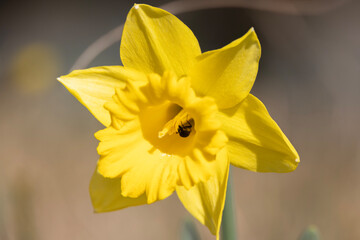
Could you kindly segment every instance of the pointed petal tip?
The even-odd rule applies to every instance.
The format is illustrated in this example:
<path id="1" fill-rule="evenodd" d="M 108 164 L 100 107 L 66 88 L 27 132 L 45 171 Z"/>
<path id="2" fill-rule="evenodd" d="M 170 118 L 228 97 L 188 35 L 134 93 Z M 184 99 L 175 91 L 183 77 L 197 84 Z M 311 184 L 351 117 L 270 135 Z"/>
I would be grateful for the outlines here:
<path id="1" fill-rule="evenodd" d="M 257 34 L 254 27 L 251 27 L 245 35 L 249 35 L 248 36 L 252 34 L 255 35 L 255 36 L 258 42 L 257 35 Z"/>
<path id="2" fill-rule="evenodd" d="M 66 75 L 62 76 L 56 78 L 57 80 L 58 81 L 63 84 L 65 83 L 65 77 Z"/>
<path id="3" fill-rule="evenodd" d="M 134 7 L 133 5 L 134 9 L 139 9 L 139 4 L 135 3 L 134 2 Z"/>
<path id="4" fill-rule="evenodd" d="M 257 37 L 255 38 L 258 39 L 257 34 L 254 27 L 251 27 L 249 31 L 248 30 L 248 34 L 253 34 Z M 257 41 L 258 41 L 258 40 L 257 39 Z"/>
<path id="5" fill-rule="evenodd" d="M 245 36 L 254 35 L 255 35 L 255 36 L 258 42 L 257 34 L 254 27 L 251 27 L 245 35 Z"/>

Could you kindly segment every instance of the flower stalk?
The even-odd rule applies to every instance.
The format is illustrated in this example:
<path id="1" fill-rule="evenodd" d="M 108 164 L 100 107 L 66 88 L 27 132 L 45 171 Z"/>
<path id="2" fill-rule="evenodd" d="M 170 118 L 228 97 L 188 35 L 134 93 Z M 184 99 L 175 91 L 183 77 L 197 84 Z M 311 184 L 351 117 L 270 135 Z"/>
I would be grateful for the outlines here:
<path id="1" fill-rule="evenodd" d="M 222 240 L 237 240 L 236 233 L 236 211 L 234 203 L 233 187 L 232 172 L 231 168 L 230 166 L 229 171 L 228 183 L 227 188 L 226 197 L 222 220 L 222 226 L 221 230 Z"/>

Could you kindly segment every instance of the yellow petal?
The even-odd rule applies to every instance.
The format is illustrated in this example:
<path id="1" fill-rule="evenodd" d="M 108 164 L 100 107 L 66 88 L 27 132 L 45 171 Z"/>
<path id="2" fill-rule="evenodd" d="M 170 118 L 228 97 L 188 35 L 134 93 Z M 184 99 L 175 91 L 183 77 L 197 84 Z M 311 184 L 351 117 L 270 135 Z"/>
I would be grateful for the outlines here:
<path id="1" fill-rule="evenodd" d="M 121 187 L 121 179 L 117 178 L 113 179 L 105 178 L 101 175 L 95 170 L 90 183 L 90 195 L 91 199 L 95 212 L 105 212 L 117 210 L 132 206 L 142 205 L 147 203 L 146 197 L 144 194 L 137 198 L 130 198 L 122 196 Z"/>
<path id="2" fill-rule="evenodd" d="M 229 167 L 229 162 L 226 149 L 224 148 L 218 153 L 216 161 L 217 167 L 216 175 L 212 177 L 206 182 L 199 183 L 187 191 L 185 187 L 176 187 L 177 194 L 186 209 L 201 223 L 208 227 L 212 234 L 216 235 L 218 240 L 221 223 L 222 215 L 225 202 Z"/>
<path id="3" fill-rule="evenodd" d="M 133 68 L 146 73 L 157 73 L 161 75 L 167 70 L 171 70 L 175 72 L 178 77 L 188 73 L 189 69 L 195 62 L 195 57 L 201 54 L 200 48 L 196 38 L 188 27 L 173 15 L 161 9 L 142 4 L 135 4 L 129 13 L 125 24 L 120 49 L 120 55 L 124 66 Z"/>
<path id="4" fill-rule="evenodd" d="M 258 172 L 287 172 L 295 170 L 300 160 L 296 151 L 287 138 L 269 114 L 262 102 L 250 94 L 241 103 L 233 108 L 224 110 L 218 115 L 223 124 L 222 130 L 226 133 L 229 139 L 227 146 L 230 162 L 235 166 Z"/>
<path id="5" fill-rule="evenodd" d="M 258 39 L 254 30 L 250 29 L 244 36 L 234 41 L 223 48 L 205 53 L 198 57 L 198 61 L 195 65 L 190 73 L 192 80 L 192 86 L 198 95 L 209 96 L 215 98 L 219 108 L 229 108 L 234 106 L 243 100 L 247 96 L 251 89 L 255 80 L 257 74 L 259 61 L 261 54 L 261 48 Z"/>
<path id="6" fill-rule="evenodd" d="M 96 137 L 100 140 L 98 151 L 101 157 L 98 163 L 98 171 L 102 176 L 110 178 L 116 178 L 121 176 L 121 190 L 124 197 L 137 198 L 146 193 L 147 203 L 152 203 L 158 200 L 164 199 L 170 195 L 175 189 L 177 178 L 177 166 L 179 161 L 178 157 L 166 154 L 155 148 L 143 138 L 139 123 L 136 122 L 127 124 L 119 130 L 109 127 L 96 133 Z"/>
<path id="7" fill-rule="evenodd" d="M 67 75 L 57 78 L 96 118 L 105 126 L 109 126 L 111 121 L 109 112 L 103 107 L 104 103 L 110 100 L 115 93 L 115 88 L 123 88 L 127 80 L 141 81 L 145 81 L 147 77 L 140 73 L 135 71 L 121 66 L 106 66 L 102 67 L 96 67 L 83 70 L 76 70 Z"/>

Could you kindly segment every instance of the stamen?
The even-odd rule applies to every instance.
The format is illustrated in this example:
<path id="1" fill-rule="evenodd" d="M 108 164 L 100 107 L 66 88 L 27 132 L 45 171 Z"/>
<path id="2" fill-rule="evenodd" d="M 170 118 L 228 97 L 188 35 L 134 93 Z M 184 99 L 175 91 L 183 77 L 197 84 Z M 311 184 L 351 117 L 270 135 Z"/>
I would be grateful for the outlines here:
<path id="1" fill-rule="evenodd" d="M 166 123 L 161 131 L 159 131 L 158 136 L 159 138 L 163 138 L 166 135 L 170 135 L 178 133 L 179 128 L 183 128 L 183 126 L 186 126 L 186 130 L 190 133 L 192 125 L 191 123 L 190 125 L 190 120 L 193 124 L 193 120 L 189 117 L 188 113 L 183 110 L 181 110 L 174 118 L 170 120 Z"/>

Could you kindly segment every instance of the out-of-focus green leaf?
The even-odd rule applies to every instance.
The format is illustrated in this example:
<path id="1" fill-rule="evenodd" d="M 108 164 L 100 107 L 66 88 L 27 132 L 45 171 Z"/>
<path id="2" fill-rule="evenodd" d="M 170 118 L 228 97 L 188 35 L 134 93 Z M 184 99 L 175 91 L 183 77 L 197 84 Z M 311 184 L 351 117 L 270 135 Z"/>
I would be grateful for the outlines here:
<path id="1" fill-rule="evenodd" d="M 182 228 L 181 235 L 181 240 L 200 240 L 200 238 L 193 221 L 189 220 L 185 220 Z"/>
<path id="2" fill-rule="evenodd" d="M 304 230 L 299 239 L 300 240 L 320 240 L 320 236 L 319 231 L 316 226 L 312 226 L 314 225 L 310 226 L 306 229 Z"/>

